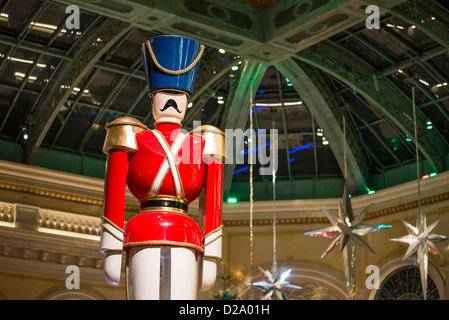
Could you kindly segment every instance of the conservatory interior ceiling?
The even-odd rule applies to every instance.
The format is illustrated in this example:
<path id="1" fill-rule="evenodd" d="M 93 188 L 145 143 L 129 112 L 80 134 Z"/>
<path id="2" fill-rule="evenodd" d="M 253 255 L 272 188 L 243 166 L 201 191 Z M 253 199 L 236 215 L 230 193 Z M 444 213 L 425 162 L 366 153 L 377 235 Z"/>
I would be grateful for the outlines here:
<path id="1" fill-rule="evenodd" d="M 151 128 L 153 123 L 143 68 L 140 47 L 147 38 L 158 35 L 173 34 L 191 37 L 206 45 L 194 92 L 182 127 L 191 130 L 195 121 L 216 126 L 223 130 L 252 128 L 259 133 L 267 132 L 266 143 L 258 142 L 245 152 L 243 161 L 225 165 L 225 196 L 239 195 L 240 200 L 247 200 L 247 188 L 250 177 L 248 158 L 253 149 L 271 150 L 270 134 L 278 130 L 278 168 L 276 176 L 278 199 L 341 197 L 346 163 L 346 180 L 352 194 L 363 194 L 416 179 L 415 118 L 422 176 L 432 176 L 448 169 L 449 131 L 449 13 L 444 0 L 389 1 L 335 0 L 240 0 L 121 1 L 117 0 L 2 0 L 0 7 L 0 159 L 89 176 L 103 178 L 105 158 L 102 148 L 107 123 L 121 116 L 132 116 Z M 271 199 L 272 177 L 259 174 L 260 160 L 254 166 L 255 200 Z M 374 4 L 380 8 L 380 28 L 368 29 L 366 7 Z M 66 7 L 73 4 L 80 9 L 79 28 L 68 29 Z"/>

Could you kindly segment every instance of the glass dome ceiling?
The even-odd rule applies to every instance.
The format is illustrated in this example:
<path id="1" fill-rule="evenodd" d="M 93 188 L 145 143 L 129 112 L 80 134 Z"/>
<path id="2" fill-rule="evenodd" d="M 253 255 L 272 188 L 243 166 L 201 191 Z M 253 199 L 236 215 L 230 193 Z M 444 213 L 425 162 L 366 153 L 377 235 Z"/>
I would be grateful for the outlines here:
<path id="1" fill-rule="evenodd" d="M 6 0 L 0 3 L 0 137 L 1 159 L 101 178 L 104 174 L 105 155 L 101 152 L 106 123 L 122 116 L 132 116 L 151 128 L 153 124 L 139 46 L 147 38 L 162 34 L 178 34 L 193 37 L 207 46 L 183 128 L 192 129 L 194 121 L 217 126 L 221 129 L 249 129 L 251 114 L 254 130 L 267 134 L 267 143 L 252 146 L 270 152 L 270 129 L 277 129 L 278 141 L 277 199 L 341 197 L 345 154 L 348 167 L 347 180 L 353 194 L 361 194 L 416 179 L 416 165 L 412 100 L 414 87 L 418 130 L 418 142 L 423 176 L 448 170 L 449 131 L 449 12 L 442 1 L 375 1 L 380 8 L 380 29 L 368 29 L 365 24 L 367 2 L 361 1 L 224 1 L 210 0 L 180 1 L 179 6 L 141 1 L 69 1 Z M 249 180 L 248 139 L 243 138 L 243 162 L 225 165 L 225 194 L 247 200 Z M 255 200 L 269 200 L 272 196 L 272 178 L 259 174 L 260 162 L 256 162 L 254 168 Z M 79 29 L 67 29 L 67 5 L 77 5 L 80 10 Z"/>

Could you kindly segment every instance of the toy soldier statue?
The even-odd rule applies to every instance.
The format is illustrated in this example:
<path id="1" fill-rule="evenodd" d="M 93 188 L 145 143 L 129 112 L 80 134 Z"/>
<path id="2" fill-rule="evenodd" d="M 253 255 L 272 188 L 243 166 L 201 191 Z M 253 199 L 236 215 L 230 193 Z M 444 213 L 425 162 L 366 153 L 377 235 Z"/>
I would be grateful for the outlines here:
<path id="1" fill-rule="evenodd" d="M 217 128 L 210 126 L 201 126 L 188 133 L 180 127 L 187 108 L 187 101 L 191 96 L 204 47 L 195 40 L 179 36 L 156 36 L 141 44 L 149 95 L 152 101 L 152 109 L 156 128 L 151 130 L 134 118 L 124 117 L 115 120 L 108 124 L 103 150 L 108 156 L 105 181 L 104 212 L 102 219 L 101 250 L 104 254 L 104 275 L 109 284 L 118 285 L 120 280 L 122 252 L 126 252 L 126 286 L 128 299 L 176 300 L 196 298 L 198 290 L 204 291 L 212 287 L 215 281 L 217 270 L 217 261 L 221 258 L 223 165 L 225 157 L 224 134 Z M 125 195 L 126 185 L 140 203 L 140 212 L 124 224 Z M 198 223 L 187 215 L 189 203 L 199 197 L 199 214 Z"/>

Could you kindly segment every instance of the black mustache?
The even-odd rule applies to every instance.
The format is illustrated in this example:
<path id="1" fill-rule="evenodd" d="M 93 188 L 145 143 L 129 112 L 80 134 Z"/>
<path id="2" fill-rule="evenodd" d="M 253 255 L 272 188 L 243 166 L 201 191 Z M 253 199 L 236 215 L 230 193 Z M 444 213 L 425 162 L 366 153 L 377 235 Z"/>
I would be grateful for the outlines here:
<path id="1" fill-rule="evenodd" d="M 162 109 L 158 109 L 162 112 L 169 108 L 169 107 L 173 107 L 178 113 L 182 113 L 182 111 L 180 111 L 175 100 L 171 99 L 169 99 L 165 104 L 163 108 Z"/>

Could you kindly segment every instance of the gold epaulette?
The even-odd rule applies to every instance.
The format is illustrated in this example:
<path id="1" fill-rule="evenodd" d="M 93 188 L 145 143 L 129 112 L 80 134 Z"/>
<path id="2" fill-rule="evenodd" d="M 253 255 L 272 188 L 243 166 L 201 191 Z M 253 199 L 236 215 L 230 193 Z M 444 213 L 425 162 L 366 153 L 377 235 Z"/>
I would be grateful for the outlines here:
<path id="1" fill-rule="evenodd" d="M 192 132 L 193 136 L 194 135 L 202 136 L 205 140 L 205 146 L 203 151 L 203 155 L 205 158 L 216 159 L 220 160 L 224 163 L 226 159 L 225 139 L 225 135 L 222 131 L 215 127 L 210 125 L 202 125 L 202 126 L 195 128 Z"/>
<path id="2" fill-rule="evenodd" d="M 103 147 L 103 152 L 107 154 L 113 151 L 118 150 L 125 151 L 131 153 L 135 153 L 137 150 L 137 143 L 135 138 L 135 134 L 139 132 L 147 129 L 148 128 L 138 120 L 134 118 L 130 117 L 121 117 L 107 124 L 105 128 L 106 128 L 107 132 Z"/>

